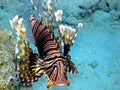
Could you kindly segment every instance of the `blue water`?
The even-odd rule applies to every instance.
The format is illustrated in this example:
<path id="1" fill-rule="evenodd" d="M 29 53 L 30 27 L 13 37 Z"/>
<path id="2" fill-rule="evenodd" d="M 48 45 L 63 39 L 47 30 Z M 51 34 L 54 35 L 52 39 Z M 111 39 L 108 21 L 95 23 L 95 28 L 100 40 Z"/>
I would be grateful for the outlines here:
<path id="1" fill-rule="evenodd" d="M 84 26 L 83 27 L 79 32 L 74 44 L 71 49 L 70 54 L 72 58 L 72 60 L 75 64 L 79 73 L 76 75 L 68 74 L 68 77 L 71 83 L 69 87 L 65 86 L 61 87 L 57 87 L 53 86 L 50 90 L 120 90 L 120 20 L 115 20 L 113 15 L 115 12 L 114 10 L 109 12 L 107 12 L 100 10 L 97 11 L 90 16 L 89 17 L 81 18 L 78 19 L 74 17 L 74 14 L 78 12 L 79 8 L 78 10 L 77 4 L 75 7 L 76 1 L 73 0 L 74 3 L 73 4 L 69 2 L 59 6 L 65 13 L 63 18 L 64 18 L 63 22 L 64 24 L 68 24 L 74 27 L 76 26 L 78 22 L 82 22 Z M 11 30 L 12 32 L 12 29 L 11 29 L 8 21 L 14 17 L 17 14 L 21 16 L 25 19 L 24 23 L 28 31 L 30 29 L 29 24 L 29 17 L 32 12 L 31 6 L 29 2 L 27 1 L 19 0 L 15 2 L 15 0 L 12 0 L 11 1 L 7 0 L 6 0 L 5 9 L 1 9 L 0 12 L 0 27 Z M 47 90 L 46 86 L 47 84 L 47 80 L 44 75 L 42 78 L 40 78 L 38 82 L 34 83 L 32 87 L 33 89 L 34 90 Z M 33 38 L 31 32 L 27 31 L 28 35 L 28 39 L 30 40 Z M 12 1 L 13 1 L 13 5 L 17 6 L 16 7 L 16 8 L 12 6 Z M 31 45 L 33 49 L 35 48 L 33 44 L 31 44 Z M 1 0 L 0 0 L 0 4 L 1 2 Z"/>

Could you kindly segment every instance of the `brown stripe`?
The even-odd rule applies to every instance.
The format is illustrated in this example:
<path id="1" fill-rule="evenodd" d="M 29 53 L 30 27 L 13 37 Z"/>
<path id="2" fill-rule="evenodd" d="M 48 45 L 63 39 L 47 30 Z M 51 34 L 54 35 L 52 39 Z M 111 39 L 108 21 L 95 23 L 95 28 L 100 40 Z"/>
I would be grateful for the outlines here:
<path id="1" fill-rule="evenodd" d="M 42 70 L 43 68 L 47 70 L 48 69 L 54 65 L 56 65 L 56 62 L 59 61 L 63 62 L 64 60 L 64 59 L 60 57 L 61 58 L 57 57 L 55 59 L 49 60 L 43 60 L 45 61 L 43 62 L 48 64 L 43 67 L 42 66 Z"/>
<path id="2" fill-rule="evenodd" d="M 40 30 L 38 29 L 41 25 L 40 21 L 39 23 L 37 19 L 36 23 L 37 22 L 35 25 L 34 29 L 35 29 L 33 33 L 36 37 L 36 33 Z"/>
<path id="3" fill-rule="evenodd" d="M 42 29 L 40 33 L 39 32 L 39 37 L 38 38 L 41 42 L 41 39 L 46 40 L 42 37 L 44 37 L 44 35 L 48 34 L 46 31 L 46 29 Z"/>
<path id="4" fill-rule="evenodd" d="M 39 39 L 43 39 L 40 41 L 44 44 L 43 45 L 47 44 L 42 42 L 46 42 L 45 41 L 47 42 L 49 37 L 49 34 L 45 33 L 43 33 L 44 35 Z"/>
<path id="5" fill-rule="evenodd" d="M 57 50 L 57 45 L 56 47 L 53 45 L 48 45 L 50 46 L 46 46 L 48 47 L 44 49 L 46 50 L 50 50 L 53 49 Z"/>
<path id="6" fill-rule="evenodd" d="M 47 36 L 47 40 L 43 40 L 43 44 L 45 45 L 48 41 L 54 41 L 54 38 L 48 37 Z"/>
<path id="7" fill-rule="evenodd" d="M 45 62 L 48 61 L 54 60 L 59 58 L 60 59 L 64 59 L 64 57 L 62 56 L 54 56 L 52 57 L 47 58 L 46 57 Z"/>
<path id="8" fill-rule="evenodd" d="M 48 51 L 48 55 L 52 56 L 53 54 L 55 56 L 62 55 L 60 51 L 58 50 L 53 50 L 49 52 Z"/>
<path id="9" fill-rule="evenodd" d="M 53 41 L 49 41 L 44 45 L 44 49 L 47 49 L 49 47 L 53 47 L 57 49 L 58 51 L 58 45 L 56 43 L 55 45 Z"/>
<path id="10" fill-rule="evenodd" d="M 36 40 L 40 41 L 39 38 L 40 33 L 44 31 L 42 30 L 38 29 L 42 27 L 39 27 L 42 25 L 40 25 L 38 28 L 37 33 L 36 31 L 35 36 Z"/>
<path id="11" fill-rule="evenodd" d="M 32 28 L 32 33 L 33 31 L 33 29 L 34 31 L 37 23 L 37 20 L 36 19 Z M 34 36 L 34 33 L 33 34 Z"/>
<path id="12" fill-rule="evenodd" d="M 45 50 L 48 46 L 53 45 L 54 45 L 52 41 L 48 41 L 44 46 L 44 48 Z"/>
<path id="13" fill-rule="evenodd" d="M 48 47 L 43 50 L 46 51 L 48 50 L 48 52 L 54 49 L 55 50 L 57 50 L 57 48 L 51 45 L 52 46 L 46 46 Z"/>
<path id="14" fill-rule="evenodd" d="M 44 54 L 48 53 L 48 52 L 53 50 L 57 50 L 57 48 L 50 48 L 46 50 L 44 50 Z"/>

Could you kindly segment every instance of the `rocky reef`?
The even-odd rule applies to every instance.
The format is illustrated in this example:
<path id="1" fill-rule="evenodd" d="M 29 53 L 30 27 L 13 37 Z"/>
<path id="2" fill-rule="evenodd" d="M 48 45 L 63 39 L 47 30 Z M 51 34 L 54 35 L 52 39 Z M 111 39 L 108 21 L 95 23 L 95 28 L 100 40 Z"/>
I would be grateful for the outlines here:
<path id="1" fill-rule="evenodd" d="M 64 4 L 63 5 L 63 1 L 59 1 L 59 8 L 62 8 L 65 13 L 64 16 L 64 21 L 66 24 L 66 21 L 70 21 L 70 22 L 73 21 L 71 24 L 73 24 L 75 20 L 77 22 L 78 20 L 83 19 L 89 18 L 95 14 L 97 12 L 101 11 L 106 13 L 110 13 L 111 15 L 111 19 L 116 20 L 120 20 L 120 4 L 119 0 L 77 0 L 73 2 L 73 0 L 69 0 L 69 2 L 66 0 L 64 0 Z M 67 18 L 67 17 L 72 18 L 69 20 Z M 67 5 L 65 4 L 68 3 Z M 71 5 L 72 2 L 72 7 Z M 71 23 L 67 23 L 69 24 Z M 64 7 L 66 8 L 63 8 Z"/>
<path id="2" fill-rule="evenodd" d="M 16 63 L 14 55 L 15 54 L 14 49 L 14 48 L 16 44 L 16 40 L 13 36 L 11 32 L 7 30 L 4 30 L 0 29 L 0 90 L 25 90 L 29 88 L 27 87 L 23 87 L 20 85 L 16 76 L 18 72 L 15 70 Z M 30 90 L 30 88 L 28 89 Z"/>
<path id="3" fill-rule="evenodd" d="M 16 77 L 15 79 L 16 72 L 14 68 L 14 62 L 13 64 L 14 60 L 14 47 L 16 42 L 12 35 L 12 33 L 7 30 L 4 30 L 0 29 L 0 34 L 1 32 L 0 37 L 0 90 L 7 90 L 12 89 L 19 84 L 16 82 Z"/>

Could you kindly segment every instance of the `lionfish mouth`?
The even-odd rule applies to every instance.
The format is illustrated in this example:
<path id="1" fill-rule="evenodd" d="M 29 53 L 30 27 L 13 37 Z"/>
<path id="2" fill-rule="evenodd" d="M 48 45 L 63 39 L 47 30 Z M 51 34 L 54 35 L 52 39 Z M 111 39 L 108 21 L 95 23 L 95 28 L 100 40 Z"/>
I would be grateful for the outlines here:
<path id="1" fill-rule="evenodd" d="M 55 81 L 51 81 L 51 79 L 48 83 L 47 88 L 49 88 L 53 86 L 53 85 L 58 86 L 69 86 L 71 84 L 69 83 L 71 82 L 67 81 L 64 83 L 56 83 Z"/>

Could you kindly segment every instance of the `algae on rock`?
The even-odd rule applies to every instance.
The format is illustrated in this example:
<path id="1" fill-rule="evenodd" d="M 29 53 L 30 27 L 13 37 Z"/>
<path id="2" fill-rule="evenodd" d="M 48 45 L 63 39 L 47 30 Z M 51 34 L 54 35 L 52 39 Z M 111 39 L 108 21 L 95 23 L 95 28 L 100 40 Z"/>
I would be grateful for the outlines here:
<path id="1" fill-rule="evenodd" d="M 18 72 L 18 71 L 15 70 L 15 62 L 16 62 L 14 58 L 15 52 L 14 53 L 14 48 L 16 44 L 16 40 L 13 36 L 11 32 L 7 30 L 4 30 L 0 29 L 0 90 L 23 90 L 23 87 L 19 84 L 18 79 L 17 80 L 16 76 Z M 29 87 L 25 88 L 24 89 L 25 90 L 29 89 L 27 88 Z"/>
<path id="2" fill-rule="evenodd" d="M 17 73 L 14 68 L 14 66 L 15 66 L 13 62 L 14 60 L 14 48 L 16 41 L 13 37 L 12 33 L 10 31 L 6 30 L 4 30 L 0 29 L 0 90 L 10 90 L 14 88 L 15 85 L 16 87 L 18 83 L 16 78 L 15 77 L 16 73 Z"/>

